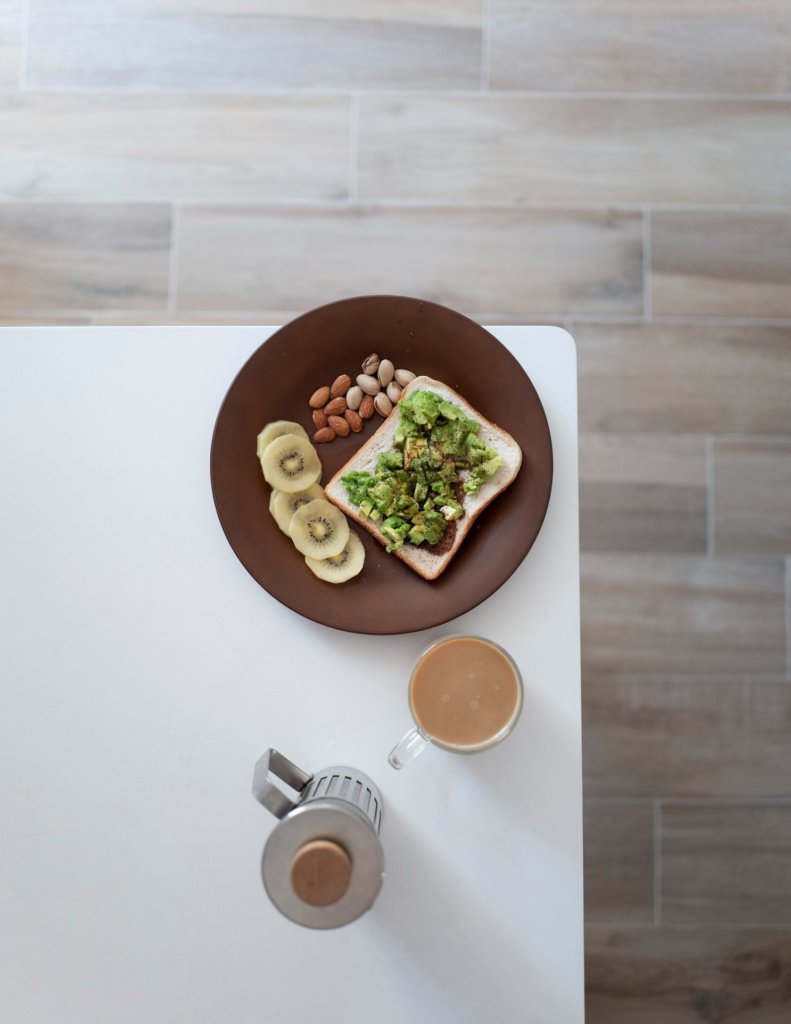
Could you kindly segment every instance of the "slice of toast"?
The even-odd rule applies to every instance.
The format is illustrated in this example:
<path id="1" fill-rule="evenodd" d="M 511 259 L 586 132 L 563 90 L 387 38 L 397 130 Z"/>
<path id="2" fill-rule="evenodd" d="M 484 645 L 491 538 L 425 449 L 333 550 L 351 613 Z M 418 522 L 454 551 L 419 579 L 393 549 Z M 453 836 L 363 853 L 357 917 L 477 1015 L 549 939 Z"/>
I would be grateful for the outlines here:
<path id="1" fill-rule="evenodd" d="M 503 464 L 491 478 L 483 482 L 478 492 L 473 495 L 465 494 L 463 499 L 464 515 L 458 520 L 452 543 L 445 551 L 440 543 L 435 550 L 426 545 L 405 544 L 392 553 L 426 580 L 434 580 L 446 569 L 481 512 L 512 483 L 520 469 L 522 458 L 521 448 L 511 435 L 485 418 L 449 386 L 425 376 L 420 376 L 411 381 L 401 394 L 404 399 L 414 390 L 432 391 L 462 408 L 466 416 L 482 424 L 478 437 L 502 457 Z M 394 449 L 393 441 L 400 418 L 400 412 L 397 406 L 371 437 L 333 477 L 324 487 L 326 497 L 350 518 L 370 532 L 379 542 L 386 546 L 388 541 L 380 532 L 377 524 L 359 514 L 359 510 L 349 499 L 341 478 L 350 471 L 367 471 L 373 474 L 379 454 Z M 463 481 L 466 475 L 463 470 L 459 475 Z"/>

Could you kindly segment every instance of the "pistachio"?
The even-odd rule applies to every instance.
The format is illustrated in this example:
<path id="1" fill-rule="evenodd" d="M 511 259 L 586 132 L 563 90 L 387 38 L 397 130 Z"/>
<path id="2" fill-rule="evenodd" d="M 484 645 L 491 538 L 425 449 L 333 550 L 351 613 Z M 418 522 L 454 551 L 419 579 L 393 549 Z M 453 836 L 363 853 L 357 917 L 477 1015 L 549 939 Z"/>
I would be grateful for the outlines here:
<path id="1" fill-rule="evenodd" d="M 366 375 L 375 375 L 379 369 L 380 361 L 378 354 L 372 353 L 364 359 L 361 368 Z"/>
<path id="2" fill-rule="evenodd" d="M 403 387 L 404 387 L 414 379 L 416 375 L 408 369 L 396 369 L 394 375 L 395 380 Z"/>
<path id="3" fill-rule="evenodd" d="M 387 417 L 392 412 L 393 406 L 392 402 L 385 393 L 379 393 L 374 399 L 374 406 L 377 413 L 383 417 Z"/>
<path id="4" fill-rule="evenodd" d="M 361 374 L 356 377 L 357 384 L 362 390 L 364 392 L 369 395 L 377 395 L 381 389 L 380 383 L 377 378 L 366 374 Z"/>
<path id="5" fill-rule="evenodd" d="M 394 405 L 397 404 L 400 398 L 402 389 L 401 385 L 394 381 L 392 381 L 387 385 L 386 392 L 387 396 Z"/>
<path id="6" fill-rule="evenodd" d="M 363 391 L 357 384 L 348 390 L 345 396 L 348 408 L 354 411 L 358 410 L 363 398 Z"/>
<path id="7" fill-rule="evenodd" d="M 382 386 L 385 387 L 392 381 L 394 373 L 394 365 L 389 359 L 385 359 L 380 362 L 378 370 L 378 378 Z"/>

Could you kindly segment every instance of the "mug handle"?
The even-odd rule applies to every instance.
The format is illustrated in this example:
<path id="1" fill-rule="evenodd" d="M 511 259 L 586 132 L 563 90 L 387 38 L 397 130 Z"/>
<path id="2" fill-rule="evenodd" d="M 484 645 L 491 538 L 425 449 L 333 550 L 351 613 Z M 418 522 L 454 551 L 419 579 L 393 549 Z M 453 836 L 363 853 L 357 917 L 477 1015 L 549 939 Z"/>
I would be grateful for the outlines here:
<path id="1" fill-rule="evenodd" d="M 388 763 L 398 771 L 420 754 L 430 742 L 417 727 L 412 727 L 388 755 Z"/>
<path id="2" fill-rule="evenodd" d="M 275 777 L 299 794 L 311 780 L 312 776 L 304 772 L 274 748 L 269 748 L 256 764 L 252 789 L 255 799 L 278 818 L 282 818 L 296 806 L 296 802 L 288 796 L 271 780 Z"/>

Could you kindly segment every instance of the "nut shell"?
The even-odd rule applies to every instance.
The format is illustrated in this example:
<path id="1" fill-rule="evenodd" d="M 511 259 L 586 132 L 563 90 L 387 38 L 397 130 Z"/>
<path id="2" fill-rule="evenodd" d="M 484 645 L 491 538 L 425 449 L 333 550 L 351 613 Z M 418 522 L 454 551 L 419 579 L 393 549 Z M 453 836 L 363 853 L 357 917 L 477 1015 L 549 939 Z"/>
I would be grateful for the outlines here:
<path id="1" fill-rule="evenodd" d="M 341 416 L 335 415 L 330 415 L 328 418 L 329 427 L 339 436 L 344 437 L 350 433 L 350 426 L 346 419 Z"/>
<path id="2" fill-rule="evenodd" d="M 363 390 L 357 385 L 350 387 L 345 396 L 348 408 L 355 411 L 359 409 L 361 403 L 363 398 Z"/>
<path id="3" fill-rule="evenodd" d="M 416 375 L 412 371 L 405 369 L 395 369 L 394 378 L 397 383 L 404 387 L 414 379 Z"/>
<path id="4" fill-rule="evenodd" d="M 357 384 L 362 390 L 366 394 L 373 396 L 379 393 L 381 386 L 379 380 L 373 376 L 365 374 L 361 374 L 356 377 Z"/>
<path id="5" fill-rule="evenodd" d="M 335 439 L 336 435 L 334 430 L 328 426 L 318 430 L 313 434 L 313 443 L 318 444 L 329 443 Z"/>
<path id="6" fill-rule="evenodd" d="M 385 359 L 380 362 L 378 370 L 378 378 L 382 386 L 385 387 L 392 381 L 394 374 L 394 365 L 389 359 Z"/>
<path id="7" fill-rule="evenodd" d="M 379 369 L 380 361 L 378 354 L 372 353 L 363 360 L 361 368 L 366 375 L 375 375 Z"/>
<path id="8" fill-rule="evenodd" d="M 309 406 L 314 409 L 321 408 L 330 400 L 330 389 L 328 386 L 324 386 L 317 389 L 312 395 L 309 400 Z"/>
<path id="9" fill-rule="evenodd" d="M 326 414 L 320 409 L 314 409 L 312 415 L 313 423 L 317 429 L 322 429 L 326 427 L 328 422 Z"/>
<path id="10" fill-rule="evenodd" d="M 341 397 L 335 397 L 324 406 L 324 413 L 328 416 L 337 415 L 341 415 L 347 410 L 347 404 L 345 398 Z"/>
<path id="11" fill-rule="evenodd" d="M 391 401 L 395 405 L 400 399 L 402 388 L 397 382 L 392 381 L 387 385 L 386 392 L 387 396 Z"/>
<path id="12" fill-rule="evenodd" d="M 349 425 L 352 431 L 356 433 L 362 431 L 364 424 L 363 420 L 357 412 L 349 408 L 344 414 L 344 418 Z"/>
<path id="13" fill-rule="evenodd" d="M 352 384 L 351 377 L 347 374 L 341 374 L 333 382 L 330 388 L 330 397 L 333 399 L 340 396 L 344 396 Z"/>
<path id="14" fill-rule="evenodd" d="M 386 417 L 393 411 L 393 404 L 385 393 L 379 393 L 374 400 L 374 406 L 377 413 L 382 417 Z"/>
<path id="15" fill-rule="evenodd" d="M 364 395 L 358 411 L 363 420 L 369 420 L 374 414 L 375 409 L 374 402 L 374 398 L 369 395 Z"/>

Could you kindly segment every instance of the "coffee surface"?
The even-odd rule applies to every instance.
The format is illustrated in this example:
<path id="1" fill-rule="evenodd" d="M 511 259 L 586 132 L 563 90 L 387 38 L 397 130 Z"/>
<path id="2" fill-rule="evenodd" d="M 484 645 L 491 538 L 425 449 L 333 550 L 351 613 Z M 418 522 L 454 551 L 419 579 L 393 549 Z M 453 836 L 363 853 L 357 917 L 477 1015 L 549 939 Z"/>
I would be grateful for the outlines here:
<path id="1" fill-rule="evenodd" d="M 428 652 L 421 660 L 412 675 L 409 697 L 413 715 L 422 730 L 441 744 L 461 749 L 478 747 L 490 741 L 512 722 L 519 709 L 520 687 L 517 675 L 509 659 L 494 646 L 480 639 L 463 637 L 444 641 Z"/>

